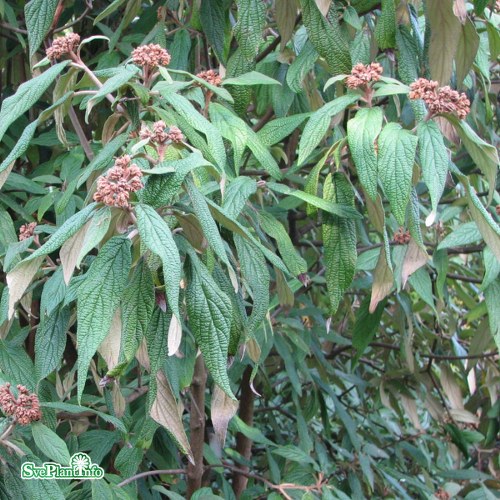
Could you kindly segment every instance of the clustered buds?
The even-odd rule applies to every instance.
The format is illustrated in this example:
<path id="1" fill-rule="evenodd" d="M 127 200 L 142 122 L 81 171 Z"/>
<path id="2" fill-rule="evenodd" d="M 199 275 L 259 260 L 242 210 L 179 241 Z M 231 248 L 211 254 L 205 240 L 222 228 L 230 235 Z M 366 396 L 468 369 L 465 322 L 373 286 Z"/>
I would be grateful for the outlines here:
<path id="1" fill-rule="evenodd" d="M 379 81 L 382 74 L 383 70 L 382 66 L 377 62 L 366 65 L 359 63 L 354 66 L 351 71 L 351 75 L 347 77 L 346 81 L 347 85 L 350 89 L 356 89 L 365 86 L 369 83 Z"/>
<path id="2" fill-rule="evenodd" d="M 27 224 L 23 224 L 20 228 L 19 233 L 19 241 L 25 240 L 33 236 L 35 228 L 37 227 L 37 223 L 36 222 L 32 222 Z"/>
<path id="3" fill-rule="evenodd" d="M 461 93 L 446 86 L 439 88 L 438 82 L 420 78 L 410 85 L 409 99 L 422 99 L 426 104 L 431 114 L 448 113 L 455 113 L 459 119 L 465 119 L 470 110 L 470 102 L 465 93 Z"/>
<path id="4" fill-rule="evenodd" d="M 136 164 L 131 164 L 131 159 L 129 155 L 124 155 L 116 160 L 114 165 L 106 174 L 99 177 L 97 181 L 97 191 L 94 195 L 95 202 L 102 202 L 106 205 L 124 208 L 129 208 L 129 201 L 130 193 L 140 190 L 143 186 L 141 178 L 143 174 Z"/>
<path id="5" fill-rule="evenodd" d="M 153 69 L 159 66 L 166 66 L 170 63 L 171 57 L 167 50 L 163 48 L 158 44 L 149 44 L 138 47 L 132 51 L 132 57 L 133 61 L 136 65 L 144 67 L 148 69 Z"/>
<path id="6" fill-rule="evenodd" d="M 62 37 L 54 39 L 51 47 L 49 47 L 46 51 L 47 58 L 53 61 L 59 59 L 64 55 L 74 51 L 78 46 L 80 42 L 80 36 L 75 33 L 70 33 Z"/>
<path id="7" fill-rule="evenodd" d="M 180 143 L 184 140 L 184 136 L 182 132 L 178 127 L 174 126 L 170 126 L 167 131 L 166 124 L 161 120 L 153 123 L 153 130 L 151 130 L 145 125 L 143 125 L 139 134 L 141 139 L 150 139 L 150 141 L 155 143 L 159 145 L 163 145 L 168 142 L 176 143 Z"/>
<path id="8" fill-rule="evenodd" d="M 202 79 L 208 83 L 215 86 L 220 86 L 222 83 L 222 79 L 217 71 L 211 69 L 206 71 L 201 72 L 196 75 L 198 78 Z"/>
<path id="9" fill-rule="evenodd" d="M 10 389 L 11 384 L 8 383 L 0 387 L 0 405 L 4 413 L 9 416 L 14 416 L 20 425 L 27 425 L 30 423 L 41 419 L 41 413 L 38 396 L 35 394 L 30 394 L 27 388 L 21 385 L 17 385 L 17 389 L 19 395 L 17 399 Z"/>
<path id="10" fill-rule="evenodd" d="M 401 227 L 395 232 L 394 237 L 394 243 L 398 245 L 405 245 L 409 243 L 411 238 L 410 233 L 409 231 L 405 231 L 403 227 Z"/>

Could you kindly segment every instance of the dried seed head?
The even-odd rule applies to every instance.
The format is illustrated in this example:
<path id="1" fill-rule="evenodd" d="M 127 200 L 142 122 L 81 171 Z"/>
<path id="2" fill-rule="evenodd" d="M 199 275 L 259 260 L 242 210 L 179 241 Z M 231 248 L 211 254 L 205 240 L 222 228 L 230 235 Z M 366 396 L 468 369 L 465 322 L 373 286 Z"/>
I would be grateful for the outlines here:
<path id="1" fill-rule="evenodd" d="M 222 83 L 222 78 L 220 77 L 218 72 L 214 70 L 208 70 L 199 73 L 195 76 L 204 80 L 208 83 L 215 86 L 220 86 Z"/>
<path id="2" fill-rule="evenodd" d="M 14 416 L 20 425 L 26 425 L 41 418 L 41 413 L 38 396 L 29 392 L 25 386 L 20 385 L 16 386 L 19 394 L 17 400 L 10 390 L 10 384 L 8 383 L 1 387 L 0 388 L 0 405 L 5 414 L 10 416 Z"/>
<path id="3" fill-rule="evenodd" d="M 32 223 L 25 224 L 20 227 L 19 234 L 19 241 L 25 240 L 33 236 L 35 228 L 37 227 L 37 223 L 35 222 L 30 222 Z"/>
<path id="4" fill-rule="evenodd" d="M 137 47 L 132 52 L 132 57 L 133 61 L 136 65 L 152 69 L 159 66 L 166 66 L 170 63 L 171 57 L 167 50 L 156 44 L 150 44 Z"/>
<path id="5" fill-rule="evenodd" d="M 99 177 L 97 181 L 97 190 L 93 197 L 96 202 L 101 202 L 108 206 L 113 206 L 123 208 L 129 208 L 129 203 L 130 193 L 138 191 L 143 187 L 142 180 L 142 173 L 138 166 L 131 163 L 131 159 L 129 155 L 124 155 L 116 160 L 114 165 L 106 174 Z"/>
<path id="6" fill-rule="evenodd" d="M 403 227 L 401 227 L 395 232 L 393 240 L 396 245 L 405 245 L 409 243 L 411 239 L 410 233 L 409 231 L 405 231 Z"/>
<path id="7" fill-rule="evenodd" d="M 356 89 L 366 85 L 371 82 L 379 81 L 383 70 L 382 66 L 377 62 L 366 65 L 359 63 L 354 66 L 351 71 L 351 75 L 347 77 L 346 83 L 348 87 L 352 89 Z"/>
<path id="8" fill-rule="evenodd" d="M 438 87 L 438 82 L 421 78 L 410 85 L 410 91 L 408 95 L 410 99 L 422 99 L 426 104 L 431 114 L 450 113 L 455 113 L 459 119 L 465 119 L 470 110 L 470 102 L 466 95 L 450 88 L 450 86 Z"/>
<path id="9" fill-rule="evenodd" d="M 80 42 L 80 36 L 75 33 L 69 33 L 63 37 L 57 38 L 53 40 L 52 46 L 47 49 L 46 54 L 49 59 L 53 61 L 59 59 L 64 55 L 74 51 L 78 46 Z"/>
<path id="10" fill-rule="evenodd" d="M 179 143 L 184 140 L 184 136 L 179 128 L 175 126 L 170 126 L 167 131 L 167 125 L 162 121 L 158 121 L 153 124 L 152 131 L 145 125 L 142 126 L 139 134 L 141 139 L 145 139 L 148 138 L 152 142 L 158 145 L 163 145 L 169 141 L 175 143 Z"/>

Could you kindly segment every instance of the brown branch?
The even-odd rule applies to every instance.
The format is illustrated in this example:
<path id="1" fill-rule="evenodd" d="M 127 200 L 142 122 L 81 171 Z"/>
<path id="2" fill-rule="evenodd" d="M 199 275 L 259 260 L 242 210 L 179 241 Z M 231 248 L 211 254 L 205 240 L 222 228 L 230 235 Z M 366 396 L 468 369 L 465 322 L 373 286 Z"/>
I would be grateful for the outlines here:
<path id="1" fill-rule="evenodd" d="M 117 487 L 121 487 L 125 486 L 130 483 L 145 477 L 157 475 L 178 475 L 187 474 L 186 469 L 164 469 L 160 470 L 155 470 L 142 472 L 132 476 L 117 484 Z"/>
<path id="2" fill-rule="evenodd" d="M 207 374 L 203 357 L 200 353 L 196 360 L 193 377 L 190 389 L 191 393 L 190 426 L 190 446 L 192 451 L 194 464 L 189 462 L 187 472 L 187 498 L 189 499 L 197 490 L 201 488 L 204 469 L 203 462 L 203 453 L 205 433 L 205 394 Z"/>
<path id="3" fill-rule="evenodd" d="M 247 426 L 252 426 L 254 411 L 254 394 L 250 385 L 250 379 L 253 367 L 247 366 L 243 374 L 241 385 L 241 394 L 239 410 L 239 417 Z M 236 438 L 236 452 L 240 454 L 245 460 L 249 461 L 251 456 L 252 440 L 241 433 L 237 433 Z M 233 490 L 236 498 L 239 498 L 246 488 L 249 476 L 239 471 L 235 471 L 233 478 Z M 249 468 L 243 465 L 241 470 L 248 473 Z"/>
<path id="4" fill-rule="evenodd" d="M 27 30 L 19 28 L 12 26 L 9 24 L 4 22 L 0 22 L 0 28 L 3 28 L 9 31 L 25 35 L 27 35 Z"/>
<path id="5" fill-rule="evenodd" d="M 484 281 L 481 279 L 467 276 L 458 274 L 451 273 L 447 273 L 446 277 L 450 279 L 471 283 L 480 284 Z"/>

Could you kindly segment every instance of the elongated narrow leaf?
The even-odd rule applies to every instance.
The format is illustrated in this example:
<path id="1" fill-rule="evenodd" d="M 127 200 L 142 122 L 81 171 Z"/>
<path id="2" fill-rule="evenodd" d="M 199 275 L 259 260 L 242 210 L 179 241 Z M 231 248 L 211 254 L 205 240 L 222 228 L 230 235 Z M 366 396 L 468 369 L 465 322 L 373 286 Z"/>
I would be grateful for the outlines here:
<path id="1" fill-rule="evenodd" d="M 147 329 L 153 309 L 154 303 L 154 285 L 152 276 L 149 268 L 145 262 L 141 260 L 136 267 L 132 275 L 130 282 L 124 292 L 121 304 L 121 312 L 123 336 L 122 343 L 122 354 L 126 361 L 132 360 Z"/>
<path id="2" fill-rule="evenodd" d="M 382 0 L 382 11 L 380 16 L 378 19 L 374 34 L 378 45 L 381 50 L 384 50 L 395 47 L 396 43 L 395 37 L 396 33 L 396 9 L 394 0 Z"/>
<path id="3" fill-rule="evenodd" d="M 390 203 L 393 214 L 400 225 L 404 225 L 406 210 L 410 195 L 413 169 L 418 138 L 402 128 L 399 124 L 391 123 L 385 126 L 380 135 L 378 140 L 379 148 L 378 165 L 379 177 L 385 193 Z"/>
<path id="4" fill-rule="evenodd" d="M 307 263 L 297 252 L 287 232 L 281 223 L 269 214 L 263 211 L 259 213 L 259 221 L 262 227 L 267 234 L 276 240 L 280 254 L 293 276 L 297 276 L 307 271 Z"/>
<path id="5" fill-rule="evenodd" d="M 234 27 L 234 33 L 241 51 L 245 58 L 249 60 L 253 60 L 257 53 L 260 44 L 262 40 L 262 33 L 266 23 L 265 12 L 266 12 L 265 5 L 259 0 L 237 0 L 238 14 L 238 19 L 237 23 Z"/>
<path id="6" fill-rule="evenodd" d="M 367 297 L 362 303 L 356 314 L 356 319 L 353 332 L 352 346 L 356 349 L 356 354 L 353 362 L 356 363 L 362 355 L 374 337 L 376 332 L 380 325 L 380 321 L 384 310 L 384 302 L 379 303 L 374 313 L 372 315 L 369 311 L 369 307 L 371 298 Z"/>
<path id="7" fill-rule="evenodd" d="M 227 215 L 236 219 L 245 205 L 247 199 L 257 191 L 257 185 L 256 181 L 246 176 L 241 176 L 232 181 L 226 189 L 225 188 L 223 203 L 223 208 Z"/>
<path id="8" fill-rule="evenodd" d="M 318 197 L 290 187 L 282 184 L 273 183 L 269 182 L 266 186 L 273 191 L 298 198 L 314 206 L 334 215 L 351 219 L 358 219 L 362 216 L 351 206 L 339 203 L 334 203 L 328 199 L 323 199 Z"/>
<path id="9" fill-rule="evenodd" d="M 262 254 L 256 250 L 252 245 L 240 236 L 235 235 L 234 239 L 238 255 L 241 265 L 242 274 L 253 300 L 253 307 L 247 324 L 248 334 L 252 336 L 265 319 L 269 306 L 270 295 L 269 295 L 270 277 L 266 262 Z"/>
<path id="10" fill-rule="evenodd" d="M 341 298 L 351 283 L 354 276 L 357 255 L 356 246 L 356 229 L 353 221 L 335 216 L 325 214 L 323 225 L 324 255 L 326 270 L 325 276 L 331 304 L 331 314 L 335 313 L 339 306 Z M 346 205 L 354 205 L 354 195 L 351 187 L 345 178 L 340 174 L 330 175 L 325 179 L 324 194 L 325 199 L 334 203 L 340 202 Z"/>
<path id="11" fill-rule="evenodd" d="M 35 54 L 45 38 L 54 20 L 54 15 L 59 2 L 58 0 L 30 0 L 25 6 L 25 11 L 26 25 L 28 33 L 28 38 L 30 49 L 30 59 Z"/>
<path id="12" fill-rule="evenodd" d="M 49 458 L 62 465 L 68 466 L 70 462 L 70 455 L 66 444 L 55 432 L 44 425 L 40 422 L 34 422 L 32 425 L 32 431 L 34 440 L 39 449 Z"/>
<path id="13" fill-rule="evenodd" d="M 304 129 L 299 145 L 298 163 L 302 164 L 315 149 L 324 137 L 329 127 L 333 117 L 358 100 L 360 96 L 356 94 L 351 94 L 339 97 L 328 103 L 323 106 L 310 117 Z"/>
<path id="14" fill-rule="evenodd" d="M 365 187 L 367 193 L 374 201 L 377 197 L 378 165 L 375 144 L 376 139 L 382 129 L 383 113 L 381 107 L 373 107 L 360 110 L 353 119 L 349 120 L 347 127 L 349 147 L 356 167 L 361 184 Z"/>
<path id="15" fill-rule="evenodd" d="M 437 207 L 445 186 L 446 178 L 448 171 L 449 155 L 444 142 L 442 134 L 437 125 L 434 121 L 430 121 L 421 122 L 418 127 L 419 155 L 424 180 L 428 187 L 431 200 L 432 211 L 426 222 L 428 226 L 432 224 L 437 212 Z"/>
<path id="16" fill-rule="evenodd" d="M 179 309 L 179 288 L 182 270 L 179 253 L 170 229 L 167 224 L 154 209 L 146 205 L 139 204 L 136 208 L 138 227 L 141 238 L 145 245 L 162 260 L 164 279 L 169 306 L 178 319 L 181 320 Z"/>
<path id="17" fill-rule="evenodd" d="M 130 241 L 127 237 L 113 237 L 103 247 L 89 269 L 82 284 L 78 290 L 77 314 L 78 320 L 77 338 L 78 346 L 78 399 L 81 400 L 90 362 L 100 344 L 108 334 L 113 316 L 121 298 L 126 284 L 131 264 Z"/>
<path id="18" fill-rule="evenodd" d="M 8 156 L 4 159 L 0 165 L 0 173 L 4 172 L 8 167 L 12 168 L 12 166 L 16 160 L 22 156 L 29 146 L 38 125 L 38 120 L 35 120 L 24 129 L 22 134 L 15 146 L 10 152 Z M 0 177 L 0 189 L 4 183 L 7 179 L 7 176 L 4 177 Z"/>
<path id="19" fill-rule="evenodd" d="M 231 301 L 220 289 L 205 266 L 201 263 L 195 254 L 191 252 L 191 271 L 186 292 L 186 301 L 189 319 L 189 324 L 202 353 L 208 369 L 214 380 L 230 398 L 235 399 L 231 389 L 227 371 L 227 360 L 232 314 Z"/>
<path id="20" fill-rule="evenodd" d="M 351 69 L 351 60 L 350 56 L 349 45 L 344 33 L 341 29 L 338 20 L 335 15 L 325 18 L 317 7 L 315 0 L 300 0 L 304 24 L 307 30 L 308 36 L 318 53 L 326 60 L 334 75 L 344 73 L 349 73 Z"/>
<path id="21" fill-rule="evenodd" d="M 257 134 L 262 144 L 267 147 L 276 144 L 293 133 L 304 121 L 304 120 L 310 116 L 310 113 L 302 113 L 296 115 L 280 118 L 278 118 L 267 123 Z"/>
<path id="22" fill-rule="evenodd" d="M 205 198 L 190 180 L 187 184 L 187 190 L 192 202 L 195 213 L 203 230 L 203 232 L 208 242 L 220 259 L 228 266 L 230 266 L 229 260 L 227 256 L 224 244 L 216 224 L 211 214 Z"/>
<path id="23" fill-rule="evenodd" d="M 67 65 L 70 61 L 64 61 L 53 66 L 40 75 L 20 85 L 17 91 L 14 95 L 3 100 L 0 112 L 0 142 L 9 126 L 35 104 L 55 79 Z"/>
<path id="24" fill-rule="evenodd" d="M 35 367 L 38 381 L 42 380 L 54 370 L 61 362 L 62 357 L 66 343 L 66 334 L 70 319 L 70 312 L 68 308 L 62 307 L 54 310 L 38 327 L 35 338 Z"/>

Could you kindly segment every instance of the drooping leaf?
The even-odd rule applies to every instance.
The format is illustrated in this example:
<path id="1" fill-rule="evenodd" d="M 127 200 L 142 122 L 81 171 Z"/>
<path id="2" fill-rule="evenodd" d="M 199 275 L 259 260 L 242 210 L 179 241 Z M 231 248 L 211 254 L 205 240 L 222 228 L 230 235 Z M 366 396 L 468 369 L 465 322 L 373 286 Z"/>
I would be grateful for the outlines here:
<path id="1" fill-rule="evenodd" d="M 390 203 L 392 212 L 400 225 L 404 225 L 406 209 L 410 196 L 412 176 L 416 150 L 418 140 L 416 136 L 405 130 L 399 124 L 393 123 L 389 123 L 383 129 L 379 136 L 378 143 L 379 147 L 378 162 L 378 166 L 379 178 L 385 193 Z"/>
<path id="2" fill-rule="evenodd" d="M 113 237 L 103 247 L 85 275 L 85 279 L 78 290 L 78 301 L 77 305 L 78 321 L 77 337 L 78 349 L 78 399 L 81 400 L 86 380 L 88 367 L 92 358 L 100 344 L 108 334 L 113 316 L 121 298 L 126 284 L 131 263 L 130 246 L 130 240 L 126 237 Z"/>
<path id="3" fill-rule="evenodd" d="M 65 61 L 56 64 L 38 76 L 21 84 L 14 95 L 3 100 L 0 112 L 0 142 L 11 124 L 21 116 L 36 103 L 47 89 L 66 66 L 68 65 L 69 61 Z"/>
<path id="4" fill-rule="evenodd" d="M 70 454 L 67 446 L 63 439 L 62 439 L 52 430 L 40 422 L 34 422 L 32 425 L 32 432 L 35 443 L 46 456 L 56 462 L 62 465 L 69 465 L 70 461 Z"/>
<path id="5" fill-rule="evenodd" d="M 237 0 L 238 14 L 238 20 L 233 29 L 241 51 L 246 59 L 251 60 L 256 56 L 259 46 L 262 40 L 262 33 L 266 23 L 265 14 L 265 5 L 259 0 Z"/>
<path id="6" fill-rule="evenodd" d="M 170 229 L 167 224 L 154 209 L 147 205 L 139 204 L 136 208 L 138 227 L 141 238 L 145 245 L 162 260 L 164 280 L 169 306 L 180 321 L 179 302 L 179 288 L 182 270 L 179 253 Z"/>
<path id="7" fill-rule="evenodd" d="M 331 305 L 330 313 L 334 314 L 337 310 L 343 295 L 351 283 L 354 276 L 357 255 L 356 246 L 356 229 L 353 221 L 328 214 L 325 214 L 323 224 L 324 255 L 326 270 L 325 276 Z M 354 196 L 351 187 L 343 175 L 337 173 L 332 176 L 331 174 L 326 178 L 323 193 L 325 199 L 334 203 L 341 203 L 348 206 L 354 206 Z"/>
<path id="8" fill-rule="evenodd" d="M 222 449 L 224 446 L 227 429 L 230 420 L 235 415 L 239 404 L 229 397 L 219 386 L 215 386 L 211 401 L 211 418 L 214 428 L 215 433 L 221 447 Z"/>
<path id="9" fill-rule="evenodd" d="M 395 38 L 396 34 L 396 12 L 394 0 L 382 0 L 382 5 L 381 14 L 377 21 L 377 23 L 374 34 L 378 45 L 381 50 L 385 50 L 396 46 L 396 42 Z"/>
<path id="10" fill-rule="evenodd" d="M 222 207 L 229 217 L 236 219 L 245 205 L 249 197 L 257 192 L 257 185 L 256 181 L 246 176 L 241 176 L 232 181 L 225 190 Z"/>
<path id="11" fill-rule="evenodd" d="M 324 137 L 329 127 L 333 117 L 358 100 L 360 96 L 356 94 L 349 94 L 337 98 L 323 106 L 310 117 L 305 127 L 299 144 L 298 163 L 303 164 L 308 157 L 315 149 Z"/>
<path id="12" fill-rule="evenodd" d="M 383 114 L 381 107 L 373 107 L 360 110 L 347 124 L 347 134 L 350 151 L 357 169 L 358 174 L 361 182 L 370 197 L 375 200 L 377 194 L 378 168 L 377 155 L 375 149 L 375 141 L 382 128 Z"/>
<path id="13" fill-rule="evenodd" d="M 335 15 L 325 18 L 318 8 L 314 0 L 301 0 L 300 2 L 302 9 L 303 20 L 306 27 L 309 38 L 317 51 L 327 62 L 334 75 L 344 73 L 349 73 L 351 69 L 351 63 L 349 45 L 343 31 L 341 29 L 338 20 Z"/>
<path id="14" fill-rule="evenodd" d="M 465 24 L 462 25 L 455 58 L 457 87 L 461 88 L 464 80 L 471 68 L 479 48 L 480 39 L 473 22 L 469 19 L 466 19 Z"/>
<path id="15" fill-rule="evenodd" d="M 146 332 L 153 309 L 154 303 L 154 285 L 152 276 L 149 268 L 145 261 L 141 260 L 136 267 L 128 284 L 123 294 L 121 305 L 121 314 L 123 334 L 122 345 L 122 354 L 126 361 L 131 361 L 137 350 L 142 339 Z"/>
<path id="16" fill-rule="evenodd" d="M 220 61 L 225 64 L 227 56 L 226 50 L 225 37 L 227 25 L 229 24 L 229 16 L 223 0 L 208 0 L 201 3 L 200 10 L 200 20 L 207 39 L 214 51 Z"/>
<path id="17" fill-rule="evenodd" d="M 441 131 L 434 121 L 428 120 L 419 124 L 417 129 L 418 137 L 419 156 L 424 180 L 428 188 L 431 201 L 432 211 L 426 222 L 427 225 L 431 225 L 436 217 L 438 204 L 444 190 L 447 175 L 448 171 L 449 155 L 445 145 Z"/>
<path id="18" fill-rule="evenodd" d="M 230 299 L 222 292 L 210 274 L 208 270 L 199 260 L 195 254 L 190 254 L 190 274 L 186 291 L 186 301 L 189 319 L 189 324 L 202 353 L 209 372 L 215 381 L 230 398 L 235 399 L 231 389 L 227 371 L 227 359 L 232 315 Z"/>

